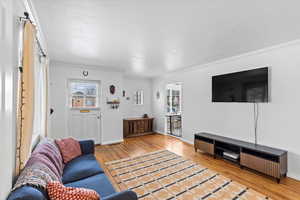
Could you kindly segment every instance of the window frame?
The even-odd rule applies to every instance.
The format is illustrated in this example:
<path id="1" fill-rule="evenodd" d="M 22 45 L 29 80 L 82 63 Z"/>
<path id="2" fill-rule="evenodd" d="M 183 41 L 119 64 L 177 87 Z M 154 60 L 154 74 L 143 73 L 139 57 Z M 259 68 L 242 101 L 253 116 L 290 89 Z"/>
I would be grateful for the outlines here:
<path id="1" fill-rule="evenodd" d="M 137 90 L 134 95 L 134 105 L 141 106 L 145 105 L 144 104 L 144 91 L 142 90 Z"/>
<path id="2" fill-rule="evenodd" d="M 168 114 L 172 114 L 175 112 L 172 112 L 173 108 L 174 98 L 177 97 L 178 97 L 178 102 L 179 100 L 178 107 L 178 112 L 175 113 L 180 114 L 182 113 L 182 83 L 172 83 L 170 84 L 168 84 L 166 90 L 166 113 Z M 180 84 L 180 89 L 174 89 L 170 87 L 169 89 L 168 85 L 172 85 L 171 84 Z M 179 91 L 179 95 L 174 95 L 173 91 Z M 168 107 L 169 109 L 171 111 L 168 111 Z"/>
<path id="3" fill-rule="evenodd" d="M 67 85 L 68 83 L 67 90 L 67 105 L 69 109 L 74 110 L 96 110 L 100 109 L 101 102 L 100 95 L 101 92 L 100 87 L 100 81 L 96 80 L 91 80 L 73 79 L 69 79 Z M 94 95 L 73 95 L 72 93 L 72 89 L 71 84 L 74 83 L 92 83 L 96 84 L 96 94 Z M 82 96 L 84 100 L 84 105 L 79 107 L 73 107 L 72 104 L 72 97 L 74 97 L 75 96 L 79 97 Z M 95 103 L 95 107 L 92 107 L 86 106 L 86 98 L 88 97 L 94 97 L 96 98 Z"/>

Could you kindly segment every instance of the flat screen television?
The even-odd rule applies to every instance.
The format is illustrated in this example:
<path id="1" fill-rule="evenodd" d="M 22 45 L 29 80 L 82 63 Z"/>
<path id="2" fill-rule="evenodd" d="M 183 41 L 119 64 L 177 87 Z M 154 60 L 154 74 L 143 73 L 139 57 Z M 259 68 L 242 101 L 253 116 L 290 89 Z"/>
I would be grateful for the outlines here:
<path id="1" fill-rule="evenodd" d="M 268 102 L 269 98 L 268 97 L 268 67 L 263 67 L 265 68 L 261 68 L 250 70 L 233 73 L 215 76 L 212 77 L 212 101 L 215 102 Z"/>

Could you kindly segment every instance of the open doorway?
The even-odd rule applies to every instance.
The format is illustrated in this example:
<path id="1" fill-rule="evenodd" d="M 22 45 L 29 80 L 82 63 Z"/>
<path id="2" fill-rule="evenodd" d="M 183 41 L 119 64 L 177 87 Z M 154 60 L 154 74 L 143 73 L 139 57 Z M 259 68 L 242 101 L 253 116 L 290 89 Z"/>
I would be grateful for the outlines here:
<path id="1" fill-rule="evenodd" d="M 166 118 L 165 129 L 167 134 L 178 137 L 182 137 L 182 119 L 181 115 L 182 109 L 182 84 L 180 83 L 169 83 L 171 84 L 167 84 L 166 89 Z"/>

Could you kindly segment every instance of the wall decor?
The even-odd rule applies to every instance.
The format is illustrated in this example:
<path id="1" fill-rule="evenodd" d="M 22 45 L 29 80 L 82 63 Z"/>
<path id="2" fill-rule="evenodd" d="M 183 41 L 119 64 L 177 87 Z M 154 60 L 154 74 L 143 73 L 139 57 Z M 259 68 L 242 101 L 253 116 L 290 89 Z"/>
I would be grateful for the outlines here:
<path id="1" fill-rule="evenodd" d="M 137 105 L 143 105 L 144 103 L 144 94 L 143 90 L 139 90 L 135 92 L 134 95 L 134 104 Z"/>
<path id="2" fill-rule="evenodd" d="M 160 93 L 161 92 L 157 91 L 156 96 L 157 99 L 161 98 L 160 97 Z"/>
<path id="3" fill-rule="evenodd" d="M 82 74 L 83 74 L 84 77 L 87 77 L 89 74 L 90 73 L 86 70 L 84 70 Z"/>
<path id="4" fill-rule="evenodd" d="M 124 98 L 126 95 L 126 93 L 124 89 L 122 93 L 123 95 Z"/>
<path id="5" fill-rule="evenodd" d="M 115 87 L 114 85 L 111 85 L 109 86 L 110 94 L 114 95 L 115 93 L 116 88 Z"/>
<path id="6" fill-rule="evenodd" d="M 110 105 L 111 110 L 112 109 L 118 109 L 120 104 L 120 102 L 119 98 L 117 98 L 111 99 L 107 98 L 107 104 Z"/>

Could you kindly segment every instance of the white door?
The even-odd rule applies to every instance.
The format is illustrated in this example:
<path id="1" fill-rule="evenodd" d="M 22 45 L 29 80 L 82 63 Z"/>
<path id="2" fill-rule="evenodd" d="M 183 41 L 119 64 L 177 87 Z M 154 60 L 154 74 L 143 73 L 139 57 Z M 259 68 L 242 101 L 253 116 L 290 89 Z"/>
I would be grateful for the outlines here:
<path id="1" fill-rule="evenodd" d="M 68 102 L 68 136 L 73 137 L 79 140 L 85 140 L 90 139 L 94 140 L 96 144 L 101 144 L 101 121 L 100 102 L 99 103 L 100 96 L 100 81 L 80 80 L 69 80 L 68 85 L 68 95 L 69 93 Z"/>
<path id="2" fill-rule="evenodd" d="M 101 125 L 100 127 L 101 122 L 100 111 L 98 110 L 70 110 L 69 113 L 68 135 L 68 136 L 73 137 L 79 140 L 85 140 L 90 139 L 94 140 L 96 144 L 100 144 L 101 142 Z"/>

